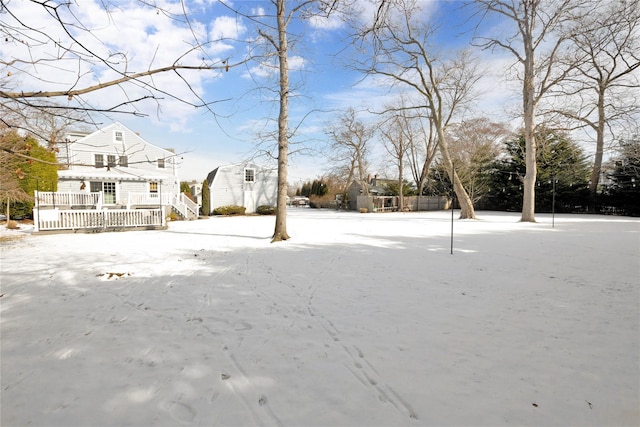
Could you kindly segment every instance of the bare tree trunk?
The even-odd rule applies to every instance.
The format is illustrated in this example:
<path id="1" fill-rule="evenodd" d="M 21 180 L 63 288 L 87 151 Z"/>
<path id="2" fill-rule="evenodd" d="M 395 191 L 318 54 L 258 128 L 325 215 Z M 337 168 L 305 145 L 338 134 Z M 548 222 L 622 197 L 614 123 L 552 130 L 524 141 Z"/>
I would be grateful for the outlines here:
<path id="1" fill-rule="evenodd" d="M 598 99 L 597 103 L 598 119 L 596 130 L 596 149 L 593 168 L 591 174 L 589 189 L 592 199 L 595 199 L 599 182 L 601 169 L 602 165 L 604 146 L 605 122 L 606 117 L 605 110 L 605 92 L 606 88 L 601 84 L 598 91 Z"/>
<path id="2" fill-rule="evenodd" d="M 405 155 L 402 155 L 398 160 L 399 175 L 398 180 L 398 193 L 399 201 L 398 208 L 401 213 L 404 209 L 403 183 L 404 156 Z"/>
<path id="3" fill-rule="evenodd" d="M 356 156 L 358 171 L 358 178 L 362 189 L 363 195 L 368 196 L 369 194 L 369 186 L 370 184 L 366 178 L 365 173 L 365 168 L 362 153 L 359 147 L 356 150 Z"/>
<path id="4" fill-rule="evenodd" d="M 440 144 L 440 151 L 442 155 L 443 162 L 446 167 L 450 181 L 454 183 L 454 191 L 455 193 L 461 208 L 460 219 L 474 219 L 476 218 L 472 200 L 471 200 L 462 183 L 454 169 L 454 165 L 447 146 L 444 133 L 442 129 L 436 124 L 437 131 Z"/>
<path id="5" fill-rule="evenodd" d="M 288 166 L 288 109 L 289 99 L 288 50 L 286 28 L 285 5 L 285 0 L 277 0 L 277 12 L 278 34 L 279 39 L 278 48 L 278 54 L 280 74 L 280 105 L 278 121 L 278 186 L 275 227 L 272 242 L 280 241 L 289 239 L 286 228 L 286 202 L 288 183 L 287 184 Z"/>
<path id="6" fill-rule="evenodd" d="M 462 181 L 458 176 L 448 150 L 445 145 L 440 145 L 440 148 L 444 163 L 447 167 L 447 172 L 451 181 L 454 182 L 454 190 L 461 210 L 460 219 L 476 219 L 473 203 L 462 183 Z M 453 170 L 454 176 L 451 176 Z"/>
<path id="7" fill-rule="evenodd" d="M 537 146 L 535 136 L 535 113 L 533 55 L 533 48 L 525 40 L 525 49 L 532 49 L 527 54 L 524 63 L 523 100 L 525 151 L 525 164 L 526 170 L 523 182 L 523 204 L 522 208 L 521 221 L 528 222 L 535 222 L 535 186 L 537 178 Z"/>

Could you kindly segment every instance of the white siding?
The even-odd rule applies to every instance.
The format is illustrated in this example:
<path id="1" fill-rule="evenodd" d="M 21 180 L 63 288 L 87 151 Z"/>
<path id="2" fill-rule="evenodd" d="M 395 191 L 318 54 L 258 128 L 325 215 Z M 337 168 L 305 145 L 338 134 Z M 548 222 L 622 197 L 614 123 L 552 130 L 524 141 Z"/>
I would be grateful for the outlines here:
<path id="1" fill-rule="evenodd" d="M 174 153 L 170 151 L 148 143 L 137 134 L 119 123 L 114 123 L 83 137 L 79 134 L 69 134 L 68 138 L 71 142 L 67 144 L 63 143 L 68 149 L 63 150 L 60 162 L 66 164 L 70 162 L 69 169 L 59 173 L 59 191 L 80 191 L 81 181 L 85 181 L 88 190 L 90 181 L 115 181 L 117 186 L 117 203 L 126 204 L 129 192 L 144 193 L 149 193 L 148 182 L 161 182 L 162 192 L 178 195 L 180 191 L 180 185 Z M 103 154 L 104 168 L 95 168 L 95 154 Z M 115 156 L 115 167 L 107 168 L 109 154 Z M 128 166 L 124 167 L 120 166 L 120 159 L 126 155 Z M 158 168 L 158 159 L 164 159 L 165 168 Z M 116 138 L 116 132 L 120 133 L 122 137 L 119 142 Z"/>
<path id="2" fill-rule="evenodd" d="M 137 134 L 119 123 L 114 123 L 68 145 L 68 154 L 72 169 L 78 166 L 93 166 L 95 162 L 95 154 L 103 154 L 106 167 L 107 155 L 116 155 L 116 166 L 118 166 L 120 157 L 127 156 L 128 166 L 138 169 L 177 177 L 177 168 L 175 154 L 168 150 L 149 144 Z M 165 168 L 158 168 L 157 159 L 165 159 Z M 115 132 L 122 132 L 123 142 L 116 141 Z M 66 163 L 66 158 L 60 160 Z"/>
<path id="3" fill-rule="evenodd" d="M 210 183 L 211 203 L 211 211 L 221 206 L 232 205 L 243 206 L 247 208 L 247 213 L 253 213 L 258 206 L 265 205 L 276 206 L 277 182 L 277 176 L 276 172 L 270 169 L 262 167 L 252 163 L 242 163 L 240 164 L 222 166 L 218 168 L 212 183 Z M 255 170 L 255 182 L 245 182 L 245 169 L 250 168 Z"/>

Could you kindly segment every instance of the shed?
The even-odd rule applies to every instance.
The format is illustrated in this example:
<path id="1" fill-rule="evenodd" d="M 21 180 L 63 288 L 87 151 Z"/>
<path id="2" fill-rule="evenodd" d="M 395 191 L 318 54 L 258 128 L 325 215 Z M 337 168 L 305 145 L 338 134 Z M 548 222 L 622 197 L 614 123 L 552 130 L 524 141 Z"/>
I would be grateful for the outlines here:
<path id="1" fill-rule="evenodd" d="M 210 205 L 211 211 L 219 207 L 231 205 L 244 206 L 247 213 L 254 213 L 258 206 L 276 206 L 277 200 L 277 171 L 272 168 L 261 166 L 251 162 L 243 162 L 235 164 L 220 166 L 209 173 L 207 177 L 210 193 Z"/>

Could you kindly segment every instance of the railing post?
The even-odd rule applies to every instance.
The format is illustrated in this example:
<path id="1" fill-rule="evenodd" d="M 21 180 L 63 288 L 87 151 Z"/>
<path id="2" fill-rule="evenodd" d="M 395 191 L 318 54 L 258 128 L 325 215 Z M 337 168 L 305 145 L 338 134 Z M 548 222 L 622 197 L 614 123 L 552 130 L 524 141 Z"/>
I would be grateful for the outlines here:
<path id="1" fill-rule="evenodd" d="M 35 233 L 39 231 L 39 208 L 36 206 L 33 210 L 34 229 Z"/>

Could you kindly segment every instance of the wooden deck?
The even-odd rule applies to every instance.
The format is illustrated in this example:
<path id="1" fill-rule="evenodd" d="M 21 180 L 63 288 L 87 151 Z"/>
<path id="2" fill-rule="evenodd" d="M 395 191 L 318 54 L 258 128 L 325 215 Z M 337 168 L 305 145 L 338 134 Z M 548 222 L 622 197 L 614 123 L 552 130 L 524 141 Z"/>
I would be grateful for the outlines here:
<path id="1" fill-rule="evenodd" d="M 119 231 L 127 229 L 158 229 L 166 226 L 163 211 L 159 209 L 105 209 L 101 210 L 89 209 L 62 210 L 57 208 L 51 209 L 34 209 L 34 232 L 55 231 L 81 231 L 88 232 Z"/>

